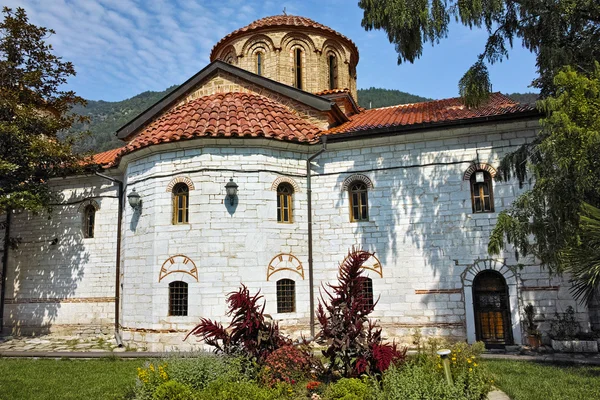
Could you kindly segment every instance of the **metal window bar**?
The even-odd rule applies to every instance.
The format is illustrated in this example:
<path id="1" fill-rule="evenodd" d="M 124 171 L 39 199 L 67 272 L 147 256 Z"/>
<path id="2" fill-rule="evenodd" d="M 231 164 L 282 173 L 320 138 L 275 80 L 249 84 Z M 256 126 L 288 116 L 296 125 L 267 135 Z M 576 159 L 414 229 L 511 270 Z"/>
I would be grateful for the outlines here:
<path id="1" fill-rule="evenodd" d="M 288 279 L 282 279 L 277 282 L 277 313 L 288 313 L 295 312 L 295 281 Z"/>
<path id="2" fill-rule="evenodd" d="M 92 205 L 88 205 L 85 209 L 84 220 L 84 238 L 94 238 L 95 220 L 95 214 L 96 210 Z"/>
<path id="3" fill-rule="evenodd" d="M 373 306 L 374 302 L 373 289 L 372 279 L 365 277 L 363 278 L 362 287 L 362 293 L 364 297 L 365 303 L 365 307 L 369 307 Z"/>
<path id="4" fill-rule="evenodd" d="M 180 281 L 176 281 L 169 284 L 169 316 L 188 316 L 188 284 L 184 282 Z"/>

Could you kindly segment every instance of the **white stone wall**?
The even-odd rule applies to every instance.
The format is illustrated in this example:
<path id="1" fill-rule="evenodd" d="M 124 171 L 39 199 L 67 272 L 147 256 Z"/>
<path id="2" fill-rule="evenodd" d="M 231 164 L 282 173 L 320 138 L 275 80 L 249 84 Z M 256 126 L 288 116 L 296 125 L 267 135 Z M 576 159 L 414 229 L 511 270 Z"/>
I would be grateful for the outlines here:
<path id="1" fill-rule="evenodd" d="M 115 259 L 118 203 L 116 186 L 110 182 L 94 176 L 56 179 L 51 183 L 60 196 L 51 215 L 22 212 L 13 214 L 11 226 L 11 237 L 19 239 L 18 249 L 9 251 L 9 261 L 7 273 L 5 316 L 5 331 L 17 334 L 71 333 L 90 334 L 111 331 L 114 323 Z M 101 207 L 96 213 L 94 238 L 83 238 L 83 214 L 79 208 L 84 199 L 93 199 Z"/>

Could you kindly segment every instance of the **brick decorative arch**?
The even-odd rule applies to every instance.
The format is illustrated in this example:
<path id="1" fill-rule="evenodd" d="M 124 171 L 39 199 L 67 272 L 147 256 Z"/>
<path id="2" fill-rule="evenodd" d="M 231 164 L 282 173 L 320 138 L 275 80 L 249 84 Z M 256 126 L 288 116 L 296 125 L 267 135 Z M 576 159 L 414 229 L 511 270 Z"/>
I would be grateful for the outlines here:
<path id="1" fill-rule="evenodd" d="M 365 175 L 361 174 L 354 174 L 345 179 L 342 185 L 342 189 L 343 191 L 347 191 L 351 183 L 358 181 L 365 183 L 368 189 L 372 189 L 375 187 L 374 186 L 370 178 Z"/>
<path id="2" fill-rule="evenodd" d="M 462 180 L 469 181 L 473 173 L 477 171 L 485 171 L 489 173 L 492 178 L 496 177 L 497 171 L 495 168 L 488 164 L 484 163 L 473 163 L 465 172 Z"/>
<path id="3" fill-rule="evenodd" d="M 175 185 L 179 183 L 185 183 L 188 187 L 189 190 L 194 190 L 195 188 L 193 183 L 190 178 L 186 177 L 174 177 L 169 183 L 167 187 L 166 192 L 172 192 Z"/>
<path id="4" fill-rule="evenodd" d="M 89 206 L 90 205 L 94 207 L 95 211 L 99 211 L 100 210 L 100 206 L 98 202 L 96 200 L 88 198 L 89 199 L 86 199 L 80 204 L 78 208 L 78 212 L 84 212 L 88 205 Z"/>
<path id="5" fill-rule="evenodd" d="M 276 51 L 276 47 L 272 40 L 269 36 L 262 34 L 256 34 L 248 39 L 244 44 L 240 53 L 245 56 L 249 56 L 251 51 L 256 45 L 265 44 L 265 47 L 272 51 Z"/>
<path id="6" fill-rule="evenodd" d="M 280 42 L 280 48 L 291 49 L 296 45 L 300 45 L 304 47 L 305 51 L 317 52 L 319 51 L 316 46 L 314 42 L 308 35 L 298 32 L 290 32 L 283 37 Z"/>
<path id="7" fill-rule="evenodd" d="M 293 188 L 295 193 L 299 193 L 300 191 L 300 187 L 297 182 L 293 179 L 288 177 L 278 177 L 273 183 L 271 187 L 271 190 L 276 191 L 278 187 L 281 183 L 286 183 L 290 184 Z"/>

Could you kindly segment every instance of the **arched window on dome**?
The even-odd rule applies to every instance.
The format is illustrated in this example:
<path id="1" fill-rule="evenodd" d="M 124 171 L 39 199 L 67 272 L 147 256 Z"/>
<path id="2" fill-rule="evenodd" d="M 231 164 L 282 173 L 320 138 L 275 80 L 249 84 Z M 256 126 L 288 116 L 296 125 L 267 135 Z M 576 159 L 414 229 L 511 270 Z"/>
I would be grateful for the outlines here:
<path id="1" fill-rule="evenodd" d="M 303 65 L 302 61 L 303 56 L 303 52 L 301 48 L 296 48 L 293 53 L 294 57 L 294 65 L 293 69 L 294 75 L 294 87 L 301 89 L 303 88 L 302 73 Z"/>
<path id="2" fill-rule="evenodd" d="M 493 191 L 491 174 L 487 171 L 482 170 L 478 170 L 473 172 L 470 178 L 472 205 L 473 213 L 479 213 L 494 212 Z"/>
<path id="3" fill-rule="evenodd" d="M 172 220 L 172 224 L 176 225 L 179 224 L 187 224 L 189 220 L 189 187 L 184 183 L 178 183 L 173 187 L 172 196 L 173 216 Z"/>
<path id="4" fill-rule="evenodd" d="M 367 185 L 363 182 L 358 180 L 351 183 L 348 187 L 349 198 L 350 208 L 350 222 L 368 221 L 368 190 Z"/>
<path id="5" fill-rule="evenodd" d="M 335 55 L 331 54 L 328 57 L 329 80 L 329 89 L 332 90 L 338 87 L 338 72 L 337 59 Z"/>
<path id="6" fill-rule="evenodd" d="M 264 54 L 261 52 L 257 52 L 256 55 L 256 74 L 260 76 L 263 76 L 264 70 Z"/>
<path id="7" fill-rule="evenodd" d="M 277 218 L 278 222 L 285 223 L 292 223 L 293 207 L 293 196 L 294 190 L 292 186 L 288 183 L 281 183 L 277 188 Z"/>

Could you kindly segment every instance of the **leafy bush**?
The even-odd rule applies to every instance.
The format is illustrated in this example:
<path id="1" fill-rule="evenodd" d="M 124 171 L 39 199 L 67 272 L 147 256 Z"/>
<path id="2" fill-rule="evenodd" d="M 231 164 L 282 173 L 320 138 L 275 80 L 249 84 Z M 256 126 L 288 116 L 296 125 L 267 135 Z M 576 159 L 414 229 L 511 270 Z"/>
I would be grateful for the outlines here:
<path id="1" fill-rule="evenodd" d="M 369 304 L 364 288 L 363 263 L 373 254 L 360 250 L 352 249 L 344 264 L 340 266 L 337 285 L 327 285 L 331 292 L 324 287 L 327 302 L 322 294 L 317 310 L 317 317 L 321 327 L 316 339 L 317 343 L 327 347 L 322 353 L 329 359 L 329 373 L 350 377 L 358 376 L 363 373 L 380 373 L 385 370 L 393 363 L 403 361 L 407 349 L 399 350 L 395 344 L 384 343 L 381 334 L 381 329 L 374 323 L 368 320 L 368 316 L 374 309 L 376 302 Z"/>
<path id="2" fill-rule="evenodd" d="M 280 333 L 277 323 L 270 323 L 265 320 L 264 313 L 264 302 L 261 307 L 258 302 L 262 297 L 259 292 L 252 297 L 246 286 L 242 285 L 238 291 L 229 293 L 227 300 L 229 309 L 227 315 L 233 317 L 227 329 L 217 322 L 201 317 L 201 322 L 189 332 L 185 339 L 192 335 L 197 336 L 202 341 L 215 348 L 215 352 L 233 355 L 245 355 L 254 359 L 262 361 L 272 352 L 284 345 L 292 343 Z"/>
<path id="3" fill-rule="evenodd" d="M 272 386 L 278 383 L 284 383 L 293 384 L 307 377 L 310 373 L 315 363 L 309 348 L 301 348 L 290 345 L 286 345 L 276 350 L 267 357 L 264 363 L 264 366 L 261 372 L 261 382 L 269 386 Z"/>
<path id="4" fill-rule="evenodd" d="M 240 381 L 236 382 L 225 379 L 220 379 L 209 384 L 206 389 L 198 393 L 197 400 L 276 400 L 285 398 L 292 394 L 293 390 L 289 386 L 279 385 L 275 388 L 261 387 L 256 382 L 250 381 Z"/>
<path id="5" fill-rule="evenodd" d="M 168 381 L 163 383 L 157 387 L 153 395 L 152 400 L 189 400 L 194 399 L 194 395 L 192 391 L 188 386 L 173 380 Z"/>
<path id="6" fill-rule="evenodd" d="M 169 378 L 181 383 L 185 384 L 196 390 L 203 390 L 208 384 L 221 378 L 226 378 L 234 381 L 249 378 L 253 378 L 256 374 L 247 370 L 252 369 L 251 363 L 242 358 L 224 357 L 209 355 L 203 355 L 195 357 L 185 357 L 177 356 L 167 359 L 168 371 Z"/>
<path id="7" fill-rule="evenodd" d="M 144 367 L 139 367 L 137 370 L 137 376 L 136 385 L 134 391 L 136 400 L 151 400 L 157 388 L 161 385 L 169 380 L 166 363 L 159 363 L 147 362 Z"/>
<path id="8" fill-rule="evenodd" d="M 373 398 L 373 393 L 368 381 L 355 378 L 343 378 L 338 381 L 330 385 L 325 392 L 324 398 L 327 400 L 364 400 Z"/>
<path id="9" fill-rule="evenodd" d="M 580 331 L 580 326 L 576 319 L 574 310 L 572 306 L 569 306 L 564 314 L 555 313 L 555 319 L 551 322 L 550 335 L 551 338 L 557 340 L 568 340 L 575 339 L 578 335 Z"/>
<path id="10" fill-rule="evenodd" d="M 458 343 L 451 347 L 450 364 L 454 385 L 448 385 L 445 379 L 442 361 L 437 355 L 433 356 L 429 353 L 423 353 L 412 361 L 402 367 L 391 368 L 383 374 L 382 386 L 383 392 L 382 397 L 387 400 L 403 399 L 429 399 L 433 400 L 444 399 L 481 400 L 491 389 L 491 378 L 486 370 L 477 363 L 478 357 L 484 349 L 483 343 L 479 342 L 472 346 L 462 343 Z"/>

